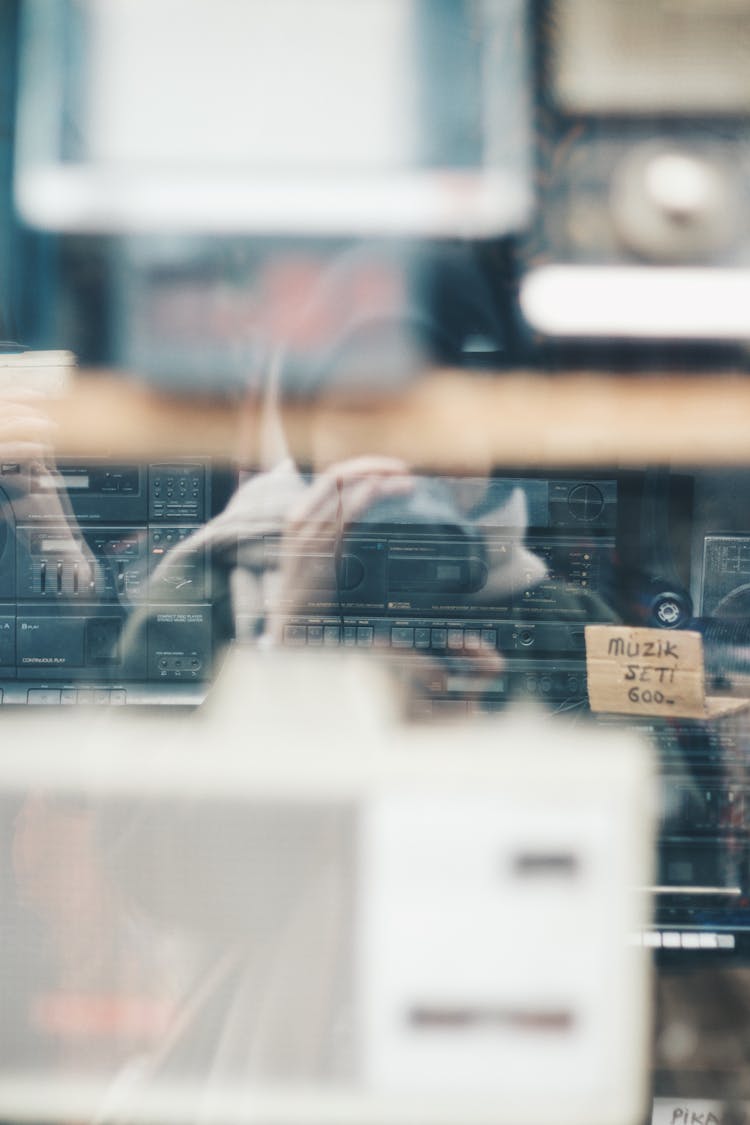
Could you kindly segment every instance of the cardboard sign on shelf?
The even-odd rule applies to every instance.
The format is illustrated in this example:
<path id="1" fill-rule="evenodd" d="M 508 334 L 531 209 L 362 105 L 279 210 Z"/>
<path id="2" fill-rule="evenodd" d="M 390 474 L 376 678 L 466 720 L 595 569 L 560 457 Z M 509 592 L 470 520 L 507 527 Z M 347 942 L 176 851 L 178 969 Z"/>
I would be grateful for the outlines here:
<path id="1" fill-rule="evenodd" d="M 592 711 L 678 718 L 712 719 L 750 706 L 750 699 L 706 696 L 702 637 L 700 633 L 689 631 L 665 631 L 657 629 L 620 626 L 594 625 L 585 628 L 587 672 L 589 701 Z"/>

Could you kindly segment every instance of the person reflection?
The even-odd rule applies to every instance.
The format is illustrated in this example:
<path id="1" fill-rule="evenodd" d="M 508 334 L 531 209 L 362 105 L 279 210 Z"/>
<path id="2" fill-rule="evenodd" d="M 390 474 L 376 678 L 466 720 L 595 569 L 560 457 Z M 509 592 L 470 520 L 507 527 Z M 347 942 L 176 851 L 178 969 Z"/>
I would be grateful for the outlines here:
<path id="1" fill-rule="evenodd" d="M 50 618 L 70 611 L 69 575 L 75 574 L 76 592 L 81 594 L 75 628 L 81 629 L 80 618 L 94 613 L 100 587 L 99 568 L 76 519 L 53 455 L 56 426 L 49 418 L 44 394 L 29 387 L 0 387 L 0 600 L 24 604 L 18 614 L 16 648 L 10 658 L 7 646 L 2 649 L 0 664 L 9 663 L 38 682 L 53 667 L 56 680 L 63 674 L 74 679 L 82 673 L 82 661 L 76 659 L 75 644 L 65 643 L 62 632 L 49 627 Z M 47 562 L 46 541 L 54 545 L 54 553 Z M 43 644 L 35 644 L 33 639 L 38 630 L 44 638 Z"/>
<path id="2" fill-rule="evenodd" d="M 546 577 L 545 563 L 525 546 L 526 502 L 522 489 L 492 489 L 487 479 L 447 481 L 414 473 L 405 461 L 373 454 L 333 464 L 314 474 L 302 474 L 287 454 L 268 470 L 253 474 L 242 483 L 224 512 L 165 557 L 156 576 L 163 590 L 174 584 L 163 580 L 171 567 L 178 573 L 188 553 L 204 555 L 209 567 L 219 645 L 234 638 L 244 644 L 347 648 L 387 655 L 408 671 L 413 687 L 422 693 L 440 689 L 452 668 L 475 678 L 469 690 L 481 700 L 484 681 L 491 686 L 506 666 L 495 618 L 509 612 L 510 603 Z M 145 623 L 143 611 L 128 624 L 127 644 L 140 644 Z"/>
<path id="3" fill-rule="evenodd" d="M 201 827 L 199 808 L 166 809 L 146 800 L 141 809 L 101 810 L 95 823 L 87 810 L 58 811 L 33 802 L 18 820 L 14 854 L 20 895 L 43 920 L 57 954 L 58 988 L 75 987 L 95 996 L 104 983 L 166 1001 L 163 1027 L 152 1010 L 151 1037 L 122 1036 L 120 1062 L 143 1051 L 138 1063 L 121 1071 L 101 1118 L 127 1119 L 129 1099 L 156 1075 L 197 1078 L 201 1095 L 230 1078 L 310 1079 L 324 1074 L 351 1077 L 356 1042 L 347 1003 L 351 954 L 344 941 L 351 898 L 352 827 L 346 810 L 304 825 L 300 834 L 270 811 L 229 810 L 220 827 Z M 217 648 L 234 640 L 257 646 L 351 647 L 387 655 L 393 667 L 408 672 L 417 697 L 504 698 L 502 679 L 509 658 L 496 622 L 508 618 L 514 602 L 549 579 L 545 563 L 525 545 L 528 516 L 523 490 L 499 487 L 488 477 L 448 481 L 419 474 L 404 460 L 372 454 L 334 463 L 297 466 L 285 444 L 275 368 L 268 392 L 261 470 L 246 474 L 225 511 L 171 550 L 151 577 L 160 594 L 132 610 L 122 641 L 123 652 L 144 650 L 149 617 L 178 587 L 188 556 L 208 568 Z M 72 871 L 81 871 L 85 896 L 70 893 Z M 316 975 L 306 971 L 306 953 L 317 950 Z M 348 346 L 336 349 L 337 361 L 346 369 Z M 398 545 L 390 555 L 382 547 L 389 535 Z M 399 336 L 388 328 L 389 350 Z M 588 611 L 582 596 L 575 612 Z"/>
<path id="4" fill-rule="evenodd" d="M 44 394 L 25 386 L 13 387 L 0 387 L 0 462 L 2 466 L 2 488 L 5 495 L 3 517 L 10 525 L 32 523 L 54 524 L 68 540 L 64 549 L 76 552 L 82 562 L 90 563 L 90 555 L 76 532 L 77 525 L 64 490 L 55 479 L 54 442 L 57 428 L 45 409 L 46 399 Z"/>
<path id="5" fill-rule="evenodd" d="M 267 368 L 260 468 L 247 473 L 225 511 L 169 554 L 151 578 L 161 591 L 174 589 L 189 554 L 209 573 L 217 654 L 231 640 L 251 644 L 370 650 L 389 657 L 428 704 L 421 713 L 430 713 L 438 696 L 442 709 L 501 705 L 509 695 L 508 659 L 519 651 L 509 623 L 535 619 L 542 607 L 561 620 L 608 620 L 612 615 L 582 588 L 573 593 L 525 543 L 528 516 L 525 492 L 501 485 L 479 471 L 470 479 L 435 479 L 413 470 L 408 461 L 383 456 L 375 438 L 367 456 L 297 465 L 287 446 L 279 400 L 286 392 L 379 391 L 412 378 L 426 363 L 462 361 L 467 328 L 502 355 L 508 330 L 502 305 L 488 283 L 486 269 L 468 245 L 431 249 L 364 242 L 319 261 L 297 249 L 284 270 L 284 247 L 272 272 L 275 316 L 258 314 L 275 350 Z M 145 647 L 147 609 L 131 615 L 124 651 Z M 288 291 L 278 287 L 284 277 L 295 278 Z M 310 268 L 299 270 L 300 254 Z M 406 540 L 421 544 L 411 552 Z"/>
<path id="6" fill-rule="evenodd" d="M 29 1033 L 39 1034 L 48 1061 L 100 1051 L 94 1036 L 81 1030 L 64 1039 L 58 1033 L 66 1019 L 75 1024 L 74 1006 L 86 995 L 97 991 L 112 967 L 118 918 L 114 907 L 119 895 L 101 865 L 96 846 L 93 817 L 84 807 L 62 803 L 40 790 L 13 801 L 5 795 L 2 807 L 0 853 L 0 898 L 2 902 L 2 944 L 5 961 L 19 970 L 4 1000 L 5 1017 L 0 1035 L 0 1056 L 28 1064 Z M 48 591 L 31 565 L 33 540 L 42 532 L 54 542 L 55 556 L 64 558 L 70 571 L 75 570 L 87 603 L 76 607 L 77 620 L 95 612 L 96 562 L 77 523 L 55 462 L 56 425 L 49 418 L 45 394 L 24 386 L 0 387 L 0 596 L 15 614 L 21 588 L 27 593 L 22 615 L 30 633 L 39 620 L 33 611 L 47 598 L 43 610 L 45 622 L 67 611 L 51 574 Z M 79 665 L 67 666 L 70 648 L 56 649 L 52 629 L 43 656 L 23 645 L 13 626 L 10 645 L 2 645 L 0 662 L 28 677 L 28 683 L 45 686 L 50 664 L 70 682 L 82 673 Z M 30 752 L 36 739 L 52 738 L 50 728 L 31 727 Z M 143 972 L 133 959 L 126 973 Z"/>
<path id="7" fill-rule="evenodd" d="M 497 625 L 525 615 L 524 594 L 549 579 L 540 603 L 556 600 L 562 618 L 602 620 L 601 608 L 570 597 L 546 575 L 545 563 L 524 544 L 528 518 L 524 493 L 502 488 L 474 468 L 473 480 L 435 480 L 414 470 L 407 460 L 383 456 L 376 433 L 366 456 L 337 461 L 329 457 L 297 465 L 287 446 L 279 400 L 286 394 L 384 394 L 418 375 L 426 365 L 471 362 L 467 342 L 489 348 L 496 359 L 510 349 L 511 330 L 504 302 L 490 282 L 490 265 L 471 244 L 417 245 L 393 241 L 354 240 L 335 249 L 282 243 L 258 265 L 254 258 L 244 263 L 258 337 L 270 347 L 262 400 L 265 421 L 260 461 L 245 477 L 225 511 L 169 553 L 151 579 L 160 596 L 176 586 L 188 554 L 209 573 L 217 651 L 233 638 L 247 644 L 370 649 L 408 669 L 421 691 L 500 704 L 508 689 L 501 677 L 514 643 L 508 630 Z M 147 609 L 134 612 L 126 634 L 125 651 L 145 647 Z M 384 547 L 388 540 L 421 539 L 420 557 L 408 558 L 407 549 Z M 364 544 L 367 561 L 359 549 L 367 537 L 380 540 L 380 558 Z M 244 464 L 246 450 L 239 450 L 238 464 Z"/>

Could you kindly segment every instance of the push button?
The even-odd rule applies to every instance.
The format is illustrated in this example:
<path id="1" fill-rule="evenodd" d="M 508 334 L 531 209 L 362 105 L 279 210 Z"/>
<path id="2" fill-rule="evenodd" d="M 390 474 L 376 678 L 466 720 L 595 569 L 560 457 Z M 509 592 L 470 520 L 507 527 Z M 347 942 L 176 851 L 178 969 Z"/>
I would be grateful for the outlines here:
<path id="1" fill-rule="evenodd" d="M 284 626 L 283 635 L 284 642 L 289 645 L 304 646 L 307 640 L 307 630 L 305 625 L 288 624 Z"/>
<path id="2" fill-rule="evenodd" d="M 414 630 L 414 639 L 415 647 L 420 648 L 426 648 L 430 646 L 430 628 L 419 627 Z"/>
<path id="3" fill-rule="evenodd" d="M 478 628 L 467 628 L 464 633 L 464 644 L 466 649 L 471 650 L 477 650 L 480 645 L 480 632 Z"/>
<path id="4" fill-rule="evenodd" d="M 396 648 L 410 648 L 414 646 L 414 629 L 410 627 L 393 626 L 391 630 L 391 645 Z"/>
<path id="5" fill-rule="evenodd" d="M 27 695 L 28 704 L 35 705 L 58 705 L 61 701 L 61 689 L 29 689 Z"/>
<path id="6" fill-rule="evenodd" d="M 431 631 L 431 644 L 433 648 L 445 648 L 447 643 L 447 629 L 443 628 L 433 628 Z"/>
<path id="7" fill-rule="evenodd" d="M 485 628 L 481 632 L 481 646 L 484 648 L 496 648 L 497 644 L 497 630 Z"/>
<path id="8" fill-rule="evenodd" d="M 374 631 L 372 626 L 359 626 L 357 629 L 357 645 L 365 647 L 372 645 Z"/>
<path id="9" fill-rule="evenodd" d="M 320 646 L 323 642 L 323 627 L 320 625 L 309 625 L 307 631 L 307 641 L 309 645 Z"/>
<path id="10" fill-rule="evenodd" d="M 340 638 L 340 627 L 337 625 L 325 625 L 323 634 L 324 644 L 328 646 L 334 646 L 339 644 Z"/>
<path id="11" fill-rule="evenodd" d="M 452 628 L 448 630 L 448 648 L 455 650 L 463 648 L 464 644 L 464 630 L 459 628 Z"/>

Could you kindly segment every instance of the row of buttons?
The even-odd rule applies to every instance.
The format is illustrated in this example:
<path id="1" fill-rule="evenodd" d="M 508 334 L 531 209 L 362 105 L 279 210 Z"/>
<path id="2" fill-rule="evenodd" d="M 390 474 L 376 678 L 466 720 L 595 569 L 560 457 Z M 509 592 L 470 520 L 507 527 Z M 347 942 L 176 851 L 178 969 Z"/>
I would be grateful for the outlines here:
<path id="1" fill-rule="evenodd" d="M 502 704 L 497 701 L 484 701 L 466 700 L 447 698 L 434 698 L 430 699 L 419 699 L 412 702 L 411 706 L 414 717 L 427 720 L 486 713 L 488 711 L 499 710 Z"/>
<path id="2" fill-rule="evenodd" d="M 394 626 L 391 630 L 391 643 L 393 647 L 404 648 L 426 648 L 460 650 L 477 650 L 481 647 L 494 649 L 497 645 L 497 630 L 489 628 L 432 627 L 406 627 Z"/>
<path id="3" fill-rule="evenodd" d="M 525 678 L 525 687 L 528 694 L 533 695 L 539 694 L 548 695 L 554 691 L 556 686 L 552 676 L 548 674 L 528 674 Z M 580 678 L 570 673 L 566 678 L 564 688 L 570 695 L 578 695 L 582 689 Z M 561 685 L 557 684 L 558 690 Z"/>
<path id="4" fill-rule="evenodd" d="M 186 492 L 188 485 L 188 477 L 185 475 L 178 475 L 175 479 L 175 475 L 169 475 L 164 478 L 164 484 L 167 490 L 173 490 L 175 483 L 181 492 Z M 194 475 L 190 478 L 190 483 L 194 494 L 197 494 L 200 484 L 200 476 Z M 156 476 L 152 478 L 152 484 L 154 492 L 160 491 L 162 486 L 162 476 Z"/>
<path id="5" fill-rule="evenodd" d="M 126 691 L 122 689 L 77 689 L 73 688 L 51 689 L 29 689 L 27 693 L 27 702 L 31 705 L 85 704 L 89 705 L 124 705 L 127 700 Z"/>
<path id="6" fill-rule="evenodd" d="M 106 471 L 102 482 L 101 477 L 98 478 L 101 482 L 99 486 L 103 493 L 115 492 L 122 494 L 132 494 L 136 492 L 138 488 L 138 474 L 134 471 L 114 472 Z M 77 474 L 72 474 L 74 480 Z"/>
<path id="7" fill-rule="evenodd" d="M 672 931 L 652 931 L 634 935 L 633 944 L 642 945 L 648 948 L 683 949 L 719 949 L 730 950 L 735 948 L 735 938 L 733 934 L 688 931 L 684 932 Z"/>
<path id="8" fill-rule="evenodd" d="M 167 516 L 172 517 L 192 518 L 199 509 L 199 503 L 198 499 L 191 499 L 179 497 L 175 500 L 170 493 L 166 501 L 162 500 L 157 494 L 153 506 L 153 512 L 155 516 L 162 516 L 166 513 Z"/>
<path id="9" fill-rule="evenodd" d="M 193 533 L 194 528 L 182 528 L 178 529 L 171 529 L 157 530 L 153 531 L 151 538 L 153 544 L 160 544 L 163 542 L 171 546 L 177 543 L 183 542 L 187 537 Z"/>
<path id="10" fill-rule="evenodd" d="M 476 650 L 482 648 L 495 649 L 497 645 L 497 630 L 490 628 L 460 628 L 393 626 L 384 640 L 394 648 L 407 649 L 413 648 L 424 649 Z M 372 626 L 287 624 L 284 628 L 283 637 L 286 644 L 297 646 L 335 645 L 370 647 L 374 642 L 374 630 Z"/>
<path id="11" fill-rule="evenodd" d="M 188 502 L 187 493 L 185 489 L 181 489 L 177 497 L 177 502 L 181 504 Z M 172 500 L 175 494 L 173 489 L 166 489 L 166 495 L 167 501 Z M 155 500 L 161 501 L 161 490 L 157 487 L 154 493 Z M 197 506 L 197 501 L 199 497 L 199 493 L 197 489 L 190 494 L 196 503 L 195 506 Z"/>
<path id="12" fill-rule="evenodd" d="M 343 632 L 343 644 L 349 646 L 357 645 L 367 647 L 373 645 L 374 635 L 374 629 L 370 626 L 347 626 L 341 627 L 337 625 L 313 625 L 309 626 L 289 624 L 284 627 L 284 642 L 292 646 L 317 645 L 339 645 L 342 641 Z"/>
<path id="13" fill-rule="evenodd" d="M 201 668 L 202 664 L 200 658 L 196 657 L 187 658 L 179 656 L 175 657 L 163 657 L 159 659 L 158 666 L 160 670 L 168 670 L 177 671 L 184 670 L 196 671 Z"/>

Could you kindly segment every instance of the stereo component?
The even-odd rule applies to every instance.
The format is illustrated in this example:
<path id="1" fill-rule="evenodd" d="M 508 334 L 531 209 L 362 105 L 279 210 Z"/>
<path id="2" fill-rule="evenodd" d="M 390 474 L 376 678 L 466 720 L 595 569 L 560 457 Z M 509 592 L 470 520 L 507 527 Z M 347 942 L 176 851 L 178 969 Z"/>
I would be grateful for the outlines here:
<path id="1" fill-rule="evenodd" d="M 536 0 L 532 9 L 536 38 L 537 183 L 540 203 L 523 255 L 527 267 L 521 286 L 521 307 L 530 326 L 548 341 L 657 340 L 666 345 L 692 340 L 732 348 L 747 338 L 746 310 L 750 285 L 750 229 L 745 202 L 750 185 L 746 158 L 750 93 L 742 47 L 750 34 L 750 8 L 733 0 Z"/>
<path id="2" fill-rule="evenodd" d="M 347 537 L 347 554 L 339 555 L 335 539 L 308 540 L 302 549 L 275 536 L 265 540 L 265 562 L 268 569 L 294 568 L 304 575 L 304 586 L 283 589 L 274 606 L 294 612 L 302 610 L 312 614 L 385 614 L 391 617 L 419 613 L 427 617 L 475 617 L 524 621 L 581 619 L 589 621 L 590 604 L 576 599 L 578 595 L 603 593 L 609 589 L 608 573 L 614 548 L 614 540 L 528 537 L 523 546 L 516 537 L 486 536 L 481 554 L 476 546 L 419 534 L 407 528 L 400 534 L 374 536 L 352 532 Z M 528 571 L 526 547 L 545 564 L 545 573 Z"/>
<path id="3" fill-rule="evenodd" d="M 406 505 L 400 517 L 398 499 L 377 505 L 340 535 L 299 540 L 275 535 L 264 539 L 264 566 L 301 576 L 297 584 L 280 583 L 266 612 L 278 614 L 276 631 L 285 646 L 374 650 L 414 664 L 418 657 L 429 670 L 429 710 L 441 702 L 487 707 L 520 692 L 561 704 L 583 704 L 585 697 L 585 623 L 612 619 L 607 599 L 611 591 L 617 517 L 617 481 L 607 480 L 499 478 L 488 482 L 442 478 L 441 486 L 461 501 L 462 517 L 416 520 L 417 504 Z M 503 670 L 487 686 L 486 677 L 477 676 L 477 657 L 490 652 L 502 654 Z M 526 512 L 529 532 L 512 525 Z M 520 508 L 510 498 L 521 490 L 524 501 Z"/>
<path id="4" fill-rule="evenodd" d="M 701 611 L 704 616 L 750 619 L 750 534 L 709 534 L 704 537 L 703 565 L 701 591 Z"/>
<path id="5" fill-rule="evenodd" d="M 181 550 L 180 562 L 160 571 L 159 564 L 171 550 L 184 546 L 213 510 L 214 481 L 210 465 L 205 459 L 135 466 L 98 462 L 66 462 L 53 471 L 39 471 L 21 463 L 0 465 L 0 700 L 5 704 L 199 702 L 212 667 L 213 645 L 211 588 L 204 550 Z M 135 613 L 143 628 L 124 634 L 129 620 Z"/>

